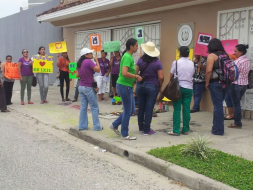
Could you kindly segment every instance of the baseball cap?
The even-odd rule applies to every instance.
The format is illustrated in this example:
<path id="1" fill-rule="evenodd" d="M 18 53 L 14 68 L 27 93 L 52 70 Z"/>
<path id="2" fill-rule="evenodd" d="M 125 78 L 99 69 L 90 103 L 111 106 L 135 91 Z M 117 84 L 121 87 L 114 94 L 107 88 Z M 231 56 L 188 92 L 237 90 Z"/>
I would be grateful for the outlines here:
<path id="1" fill-rule="evenodd" d="M 91 50 L 87 48 L 83 48 L 81 51 L 80 56 L 86 55 L 87 54 L 95 52 L 93 51 L 95 50 Z"/>

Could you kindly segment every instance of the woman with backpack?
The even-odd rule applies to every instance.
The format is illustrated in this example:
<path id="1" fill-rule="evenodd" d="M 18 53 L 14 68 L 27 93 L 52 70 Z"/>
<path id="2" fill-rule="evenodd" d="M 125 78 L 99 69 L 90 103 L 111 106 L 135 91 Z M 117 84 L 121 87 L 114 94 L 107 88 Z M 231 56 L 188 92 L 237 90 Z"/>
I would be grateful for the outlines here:
<path id="1" fill-rule="evenodd" d="M 159 91 L 160 92 L 164 79 L 162 63 L 159 61 L 158 56 L 160 55 L 160 51 L 156 48 L 154 42 L 148 42 L 141 45 L 142 49 L 145 54 L 138 60 L 136 70 L 138 74 L 140 70 L 140 75 L 143 79 L 142 81 L 137 83 L 136 92 L 138 99 L 138 119 L 139 131 L 144 133 L 144 135 L 152 135 L 157 133 L 151 129 L 150 126 L 152 119 L 153 111 L 156 99 Z"/>
<path id="2" fill-rule="evenodd" d="M 223 56 L 224 60 L 228 60 L 231 61 L 229 57 L 225 51 L 223 46 L 220 40 L 215 38 L 211 40 L 210 41 L 208 45 L 208 50 L 209 54 L 207 59 L 206 74 L 206 89 L 209 89 L 214 107 L 213 119 L 212 134 L 217 135 L 224 135 L 224 120 L 223 105 L 223 101 L 227 92 L 230 89 L 231 83 L 226 83 L 226 84 L 221 81 L 220 75 L 218 75 L 219 71 L 222 68 L 219 68 L 219 57 Z"/>
<path id="3" fill-rule="evenodd" d="M 226 96 L 225 100 L 226 100 L 227 105 L 228 109 L 233 109 L 234 111 L 234 124 L 229 125 L 228 127 L 231 128 L 237 128 L 241 129 L 242 128 L 242 124 L 241 119 L 242 118 L 241 113 L 241 107 L 240 102 L 247 89 L 248 81 L 248 75 L 251 68 L 251 64 L 249 59 L 246 56 L 248 45 L 238 44 L 235 48 L 235 52 L 234 54 L 236 58 L 235 64 L 237 65 L 239 73 L 239 77 L 236 81 L 232 83 L 230 90 Z"/>

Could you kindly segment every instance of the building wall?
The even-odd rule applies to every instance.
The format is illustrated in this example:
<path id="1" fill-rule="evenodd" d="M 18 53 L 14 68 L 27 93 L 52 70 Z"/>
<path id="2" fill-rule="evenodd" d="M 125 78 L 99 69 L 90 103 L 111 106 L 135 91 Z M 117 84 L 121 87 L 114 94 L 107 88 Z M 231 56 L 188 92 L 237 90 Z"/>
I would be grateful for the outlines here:
<path id="1" fill-rule="evenodd" d="M 161 54 L 160 58 L 163 65 L 165 75 L 165 79 L 164 86 L 168 83 L 169 79 L 169 74 L 172 62 L 175 60 L 175 53 L 177 45 L 177 24 L 183 23 L 194 22 L 194 44 L 197 37 L 198 32 L 212 33 L 216 38 L 217 34 L 217 21 L 218 11 L 240 8 L 244 7 L 253 6 L 253 0 L 222 0 L 222 1 L 199 5 L 182 8 L 160 12 L 125 18 L 96 23 L 85 25 L 80 26 L 76 27 L 64 28 L 63 35 L 67 42 L 68 46 L 68 51 L 70 58 L 74 60 L 75 54 L 74 50 L 75 35 L 74 33 L 75 31 L 96 29 L 123 25 L 157 20 L 161 20 Z M 202 102 L 201 103 L 201 109 L 203 110 L 212 111 L 213 108 L 209 92 L 206 90 L 204 93 Z"/>
<path id="2" fill-rule="evenodd" d="M 30 56 L 37 54 L 39 46 L 44 46 L 46 49 L 46 54 L 50 55 L 48 48 L 48 44 L 53 42 L 62 41 L 63 39 L 62 32 L 62 28 L 58 27 L 54 27 L 51 23 L 42 23 L 40 24 L 37 20 L 36 15 L 55 6 L 57 6 L 60 2 L 60 0 L 54 0 L 44 4 L 21 12 L 4 18 L 0 19 L 0 44 L 1 48 L 0 53 L 0 60 L 5 61 L 6 55 L 13 55 L 13 62 L 17 62 L 22 55 L 22 49 L 28 49 Z M 50 75 L 50 82 L 51 84 L 55 82 L 55 77 L 57 72 L 57 68 L 55 63 L 54 69 L 54 73 Z M 56 56 L 54 56 L 54 61 L 56 64 Z"/>

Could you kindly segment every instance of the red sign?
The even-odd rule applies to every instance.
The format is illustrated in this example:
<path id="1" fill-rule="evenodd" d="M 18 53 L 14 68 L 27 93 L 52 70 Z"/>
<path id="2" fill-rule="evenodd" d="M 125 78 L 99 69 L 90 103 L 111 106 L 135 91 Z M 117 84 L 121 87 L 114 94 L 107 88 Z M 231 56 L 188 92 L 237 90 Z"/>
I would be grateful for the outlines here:
<path id="1" fill-rule="evenodd" d="M 13 63 L 5 62 L 4 66 L 5 72 L 5 74 L 4 72 L 6 78 L 11 79 L 19 79 L 20 77 L 18 67 L 18 63 Z"/>
<path id="2" fill-rule="evenodd" d="M 198 33 L 198 37 L 197 39 L 195 48 L 194 53 L 195 55 L 199 55 L 207 57 L 209 53 L 208 54 L 208 50 L 207 46 L 209 43 L 209 42 L 213 37 L 213 35 L 212 34 L 202 33 Z"/>

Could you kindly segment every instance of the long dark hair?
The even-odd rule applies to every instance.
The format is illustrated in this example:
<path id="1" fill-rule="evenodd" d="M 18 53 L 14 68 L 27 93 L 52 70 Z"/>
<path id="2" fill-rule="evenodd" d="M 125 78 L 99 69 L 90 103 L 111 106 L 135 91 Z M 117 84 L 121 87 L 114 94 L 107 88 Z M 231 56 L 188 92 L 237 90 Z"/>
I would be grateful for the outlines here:
<path id="1" fill-rule="evenodd" d="M 239 43 L 236 47 L 239 52 L 242 52 L 242 55 L 245 55 L 247 53 L 247 49 L 250 47 L 248 45 L 240 44 Z"/>
<path id="2" fill-rule="evenodd" d="M 80 68 L 82 63 L 86 58 L 85 55 L 82 55 L 79 59 L 77 63 L 77 68 Z"/>
<path id="3" fill-rule="evenodd" d="M 62 52 L 67 54 L 66 59 L 67 60 L 70 62 L 67 52 Z"/>
<path id="4" fill-rule="evenodd" d="M 130 46 L 134 46 L 137 42 L 137 40 L 133 38 L 131 38 L 127 40 L 126 45 L 126 50 L 123 51 L 122 56 L 123 57 L 126 52 L 126 51 L 130 50 Z"/>
<path id="5" fill-rule="evenodd" d="M 39 56 L 40 55 L 40 51 L 43 47 L 45 50 L 45 47 L 44 46 L 40 46 L 38 52 Z"/>
<path id="6" fill-rule="evenodd" d="M 149 64 L 158 60 L 158 58 L 156 57 L 152 57 L 146 54 L 144 54 L 141 58 L 142 60 L 148 64 Z"/>
<path id="7" fill-rule="evenodd" d="M 207 45 L 208 49 L 208 53 L 212 53 L 219 52 L 219 51 L 223 52 L 225 51 L 223 46 L 220 40 L 216 38 L 214 38 L 210 40 L 208 46 Z"/>

